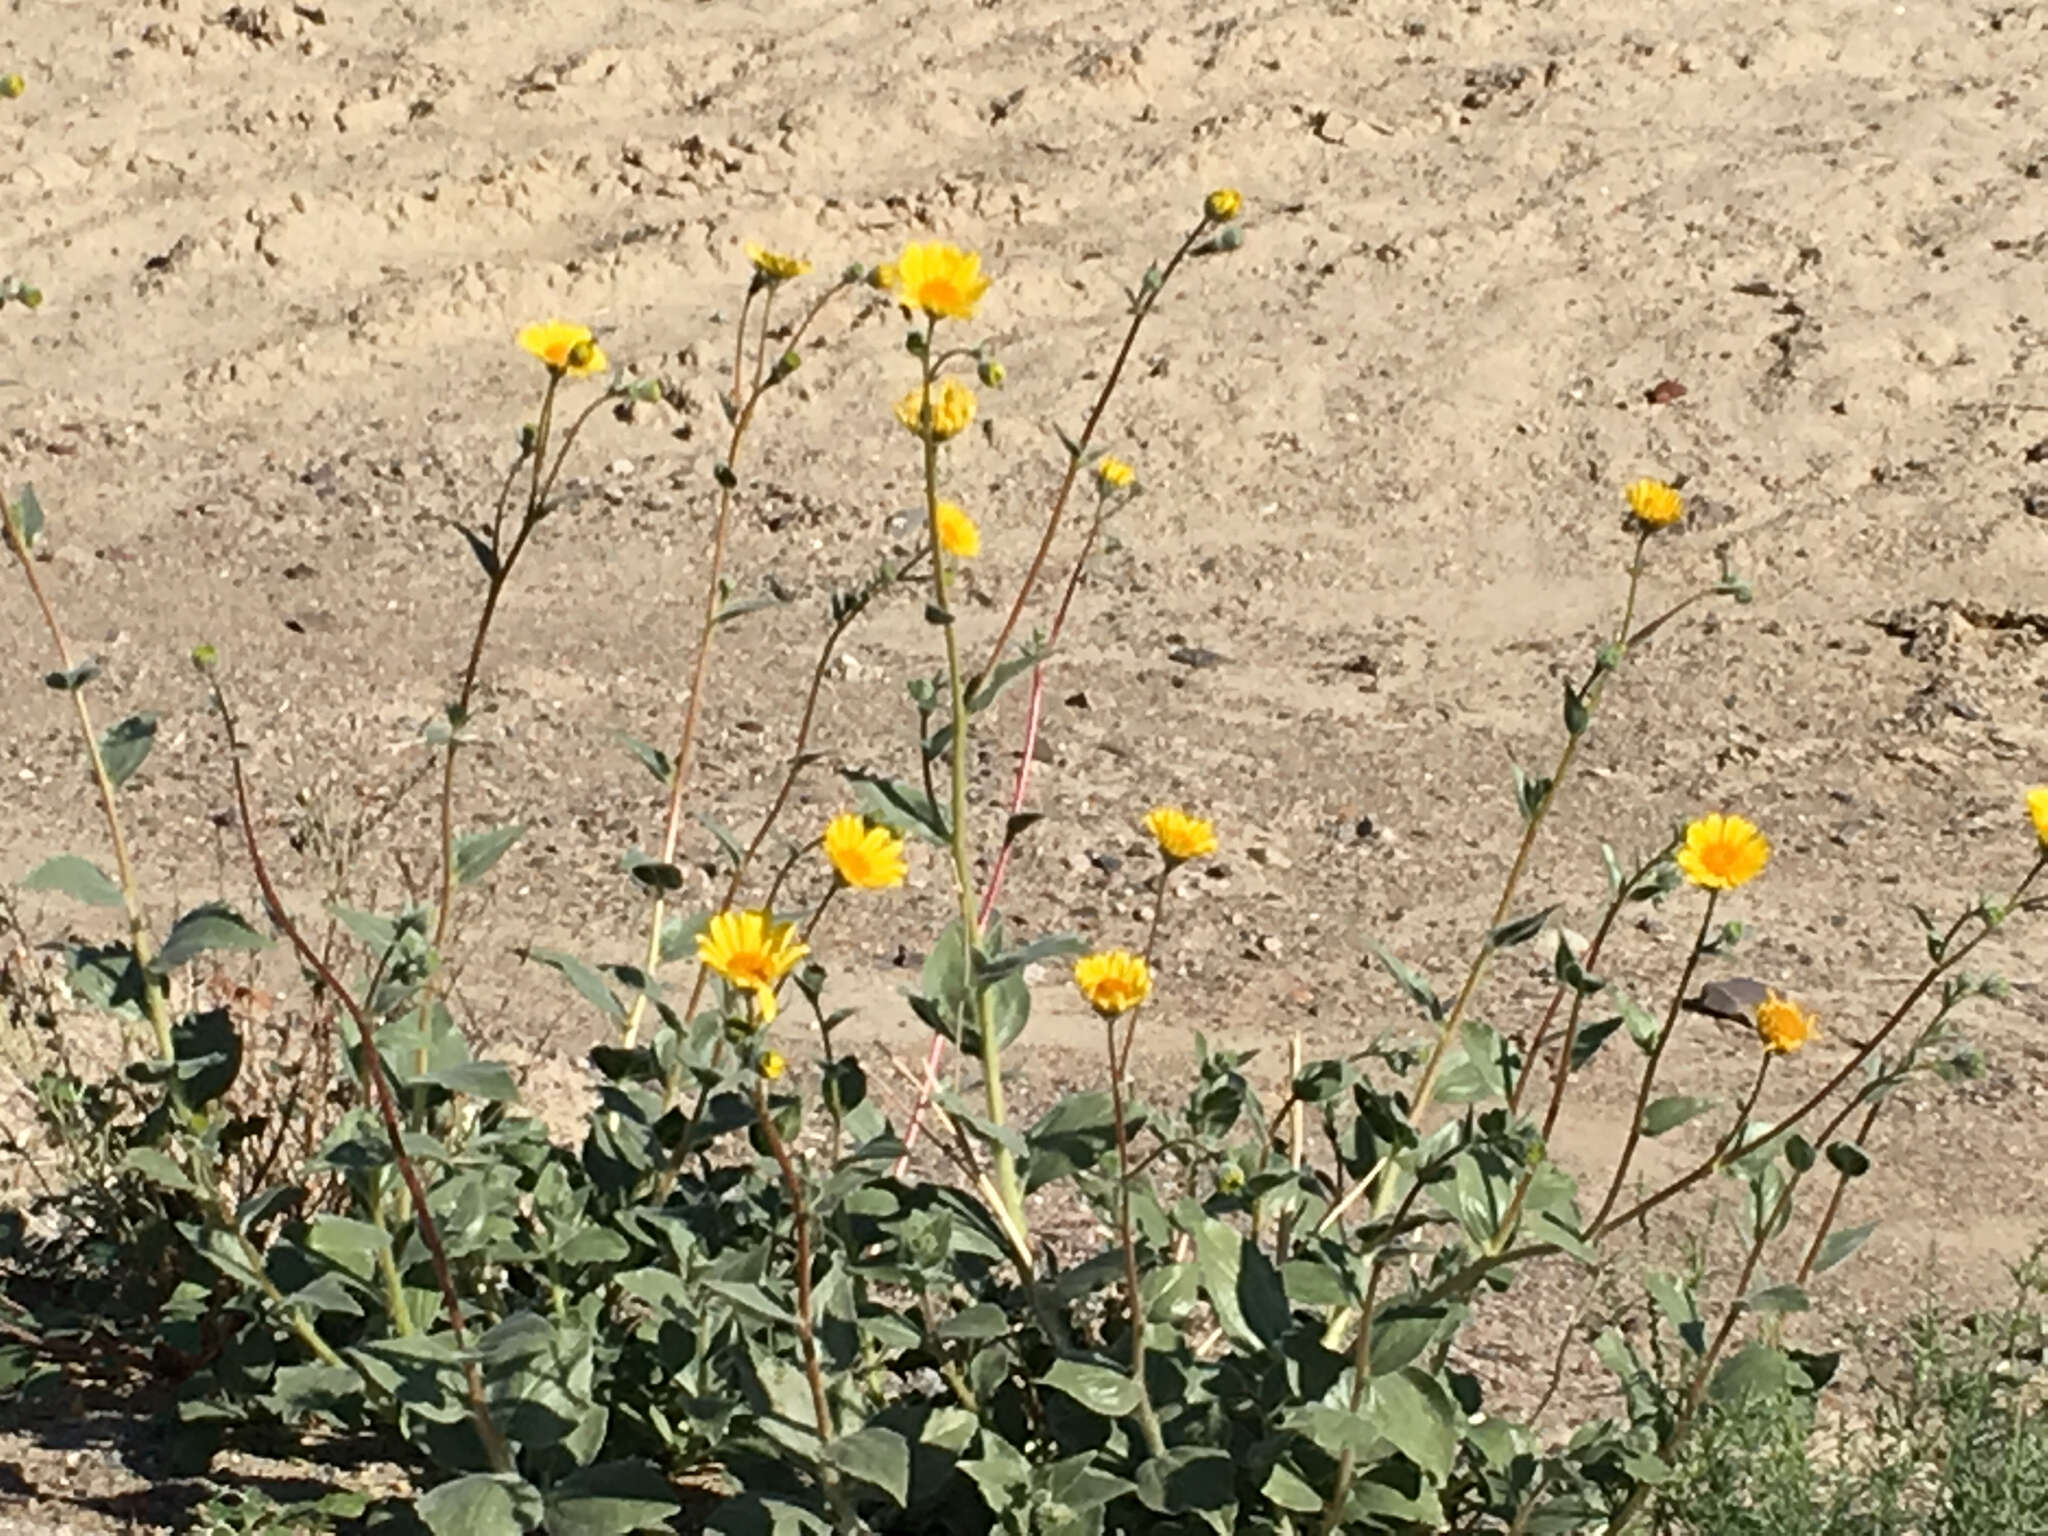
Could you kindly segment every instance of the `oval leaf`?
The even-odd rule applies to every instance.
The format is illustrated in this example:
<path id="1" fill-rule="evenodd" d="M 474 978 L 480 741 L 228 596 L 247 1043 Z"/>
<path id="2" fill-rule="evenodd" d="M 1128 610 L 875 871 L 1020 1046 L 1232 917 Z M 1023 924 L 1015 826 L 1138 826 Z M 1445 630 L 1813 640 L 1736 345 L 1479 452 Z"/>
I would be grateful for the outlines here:
<path id="1" fill-rule="evenodd" d="M 118 886 L 95 864 L 80 856 L 66 854 L 53 857 L 40 865 L 20 882 L 24 889 L 55 891 L 89 905 L 104 907 L 120 907 L 124 901 Z"/>
<path id="2" fill-rule="evenodd" d="M 1063 1393 L 1093 1412 L 1113 1417 L 1122 1417 L 1135 1411 L 1140 1400 L 1137 1385 L 1126 1373 L 1109 1367 L 1070 1359 L 1056 1362 L 1041 1380 L 1042 1384 Z"/>
<path id="3" fill-rule="evenodd" d="M 1645 1108 L 1642 1121 L 1642 1134 L 1651 1137 L 1660 1136 L 1678 1127 L 1714 1106 L 1714 1099 L 1680 1095 L 1673 1095 L 1656 1099 Z"/>
<path id="4" fill-rule="evenodd" d="M 488 872 L 516 842 L 525 829 L 517 823 L 466 833 L 456 840 L 454 851 L 455 874 L 459 884 L 472 884 Z"/>
<path id="5" fill-rule="evenodd" d="M 258 951 L 270 947 L 272 941 L 257 931 L 228 906 L 218 903 L 209 903 L 186 913 L 175 922 L 151 968 L 165 973 L 191 961 L 207 951 L 220 950 Z"/>
<path id="6" fill-rule="evenodd" d="M 128 717 L 109 727 L 99 741 L 100 756 L 108 777 L 118 789 L 140 768 L 153 746 L 157 730 L 157 715 L 146 713 Z"/>

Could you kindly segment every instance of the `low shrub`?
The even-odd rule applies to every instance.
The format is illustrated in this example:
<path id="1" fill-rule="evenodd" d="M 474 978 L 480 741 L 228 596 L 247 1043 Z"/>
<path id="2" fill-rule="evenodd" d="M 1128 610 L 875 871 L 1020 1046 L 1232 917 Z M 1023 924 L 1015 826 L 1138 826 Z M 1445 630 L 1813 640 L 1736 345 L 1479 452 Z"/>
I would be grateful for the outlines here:
<path id="1" fill-rule="evenodd" d="M 1514 774 L 1517 851 L 1461 975 L 1446 989 L 1386 951 L 1376 957 L 1417 1017 L 1328 1060 L 1294 1060 L 1263 1095 L 1246 1054 L 1199 1045 L 1181 1098 L 1159 1098 L 1129 1072 L 1138 1021 L 1163 1005 L 1149 959 L 1174 910 L 1174 873 L 1229 838 L 1195 807 L 1153 807 L 1158 880 L 1146 934 L 1028 933 L 999 909 L 1005 874 L 1032 844 L 1030 780 L 1044 681 L 1091 563 L 1140 480 L 1097 436 L 1146 318 L 1185 274 L 1238 248 L 1242 201 L 1220 190 L 1130 291 L 1128 320 L 1053 490 L 1036 557 L 992 635 L 958 608 L 959 567 L 980 548 L 972 516 L 946 498 L 947 468 L 1004 364 L 973 329 L 989 281 L 976 256 L 936 242 L 815 282 L 803 260 L 751 248 L 714 481 L 703 603 L 674 749 L 633 744 L 667 795 L 659 835 L 625 862 L 646 907 L 628 962 L 530 951 L 604 1021 L 594 1102 L 576 1139 L 552 1140 L 505 1066 L 477 1056 L 450 1006 L 463 900 L 522 833 L 516 824 L 463 830 L 456 811 L 491 634 L 532 542 L 552 532 L 562 467 L 599 414 L 658 408 L 661 382 L 611 370 L 598 337 L 563 321 L 521 332 L 542 391 L 487 513 L 458 525 L 481 573 L 482 605 L 454 699 L 423 733 L 439 796 L 433 900 L 373 912 L 336 898 L 317 916 L 280 895 L 223 654 L 202 645 L 193 659 L 220 733 L 261 920 L 214 901 L 159 927 L 136 880 L 120 805 L 157 732 L 151 714 L 100 727 L 35 554 L 51 533 L 32 489 L 8 503 L 5 538 L 48 631 L 48 685 L 71 701 L 114 867 L 65 851 L 24 881 L 112 913 L 120 931 L 64 945 L 60 976 L 18 978 L 47 1034 L 90 1006 L 132 1030 L 132 1060 L 116 1082 L 50 1081 L 38 1102 L 77 1174 L 13 1220 L 1 1369 L 24 1394 L 121 1362 L 177 1383 L 176 1421 L 194 1456 L 245 1425 L 382 1436 L 408 1462 L 421 1495 L 378 1516 L 450 1536 L 543 1530 L 581 1536 L 664 1527 L 684 1502 L 717 1531 L 1617 1532 L 1641 1525 L 1674 1478 L 1710 1486 L 1730 1401 L 1817 1391 L 1830 1362 L 1782 1342 L 1809 1282 L 1868 1235 L 1836 1221 L 1887 1095 L 1913 1075 L 1968 1070 L 1956 1010 L 2002 984 L 1974 966 L 1986 944 L 2039 905 L 2048 790 L 2003 894 L 1924 925 L 1925 970 L 1812 1094 L 1781 1093 L 1771 1069 L 1815 1028 L 1804 1005 L 1759 985 L 1693 982 L 1742 938 L 1741 892 L 1769 863 L 1767 836 L 1738 814 L 1689 810 L 1655 847 L 1600 851 L 1607 893 L 1580 935 L 1530 885 L 1531 852 L 1640 645 L 1705 603 L 1751 601 L 1738 573 L 1674 571 L 1680 491 L 1643 479 L 1620 498 L 1615 623 L 1561 693 L 1554 765 Z M 691 800 L 705 698 L 754 599 L 734 599 L 726 561 L 746 446 L 828 304 L 899 310 L 907 329 L 894 429 L 922 467 L 921 538 L 829 601 L 815 669 L 795 698 L 777 792 L 743 838 Z M 1629 1271 L 1646 1262 L 1636 1235 L 1724 1184 L 1737 1192 L 1742 1257 L 1725 1289 L 1648 1255 L 1647 1286 L 1670 1347 L 1654 1358 L 1617 1325 L 1596 1332 L 1623 1411 L 1548 1401 L 1527 1423 L 1497 1411 L 1458 1345 L 1477 1317 L 1518 1308 L 1533 1270 Z M 915 843 L 946 868 L 955 916 L 929 943 L 907 1007 L 933 1034 L 913 1107 L 884 1108 L 884 1060 L 844 1048 L 829 959 L 835 906 L 888 898 Z M 907 681 L 903 771 L 841 765 L 846 810 L 823 827 L 784 828 L 798 782 L 820 770 L 816 700 L 838 645 L 879 604 L 922 607 L 934 669 Z M 1100 1078 L 1027 1121 L 1009 1110 L 1003 1066 L 1028 1044 L 1034 992 L 1063 970 L 1101 1021 Z M 303 1056 L 285 1061 L 195 983 L 194 960 L 277 943 L 294 961 Z M 1617 1161 L 1585 1184 L 1549 1153 L 1586 1063 L 1604 1048 L 1634 1053 L 1639 1091 Z M 1691 1009 L 1731 1019 L 1756 1039 L 1756 1075 L 1737 1104 L 1672 1089 L 1661 1068 Z M 1629 996 L 1604 968 L 1618 922 L 1650 905 L 1683 911 L 1695 934 L 1657 1005 Z M 1555 979 L 1547 1008 L 1514 1028 L 1481 1014 L 1492 962 L 1539 944 Z M 971 746 L 1021 690 L 1021 748 L 1010 793 L 988 806 L 971 796 Z M 1682 1174 L 1644 1191 L 1635 1176 L 1641 1142 L 1698 1121 L 1714 1132 Z M 701 829 L 723 863 L 720 899 L 689 911 L 681 849 Z M 1086 1213 L 1084 1251 L 1059 1257 L 1033 1231 L 1052 1212 Z M 1529 1317 L 1547 1352 L 1578 1339 L 1570 1320 Z"/>

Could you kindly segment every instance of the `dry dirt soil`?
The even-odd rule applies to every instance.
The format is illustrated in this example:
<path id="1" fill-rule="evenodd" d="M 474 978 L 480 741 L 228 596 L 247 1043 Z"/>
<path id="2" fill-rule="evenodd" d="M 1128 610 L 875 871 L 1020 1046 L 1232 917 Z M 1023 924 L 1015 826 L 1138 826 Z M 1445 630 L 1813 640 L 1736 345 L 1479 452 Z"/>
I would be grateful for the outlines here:
<path id="1" fill-rule="evenodd" d="M 462 822 L 529 827 L 462 920 L 463 1002 L 551 1102 L 573 1090 L 600 1022 L 517 945 L 627 959 L 642 909 L 619 856 L 658 837 L 661 792 L 617 735 L 673 743 L 707 556 L 721 385 L 751 239 L 808 255 L 825 274 L 931 234 L 978 248 L 996 279 L 975 329 L 999 342 L 1011 382 L 947 454 L 948 485 L 986 532 L 960 621 L 971 649 L 988 642 L 1028 560 L 1071 430 L 1094 394 L 1133 283 L 1221 183 L 1245 193 L 1244 248 L 1185 269 L 1144 334 L 1102 440 L 1140 467 L 1146 490 L 1089 576 L 1053 674 L 1032 831 L 1005 904 L 1022 920 L 1128 943 L 1141 935 L 1153 865 L 1134 821 L 1162 797 L 1214 814 L 1225 851 L 1176 879 L 1144 1069 L 1165 1086 L 1182 1076 L 1192 1032 L 1252 1047 L 1269 1082 L 1293 1030 L 1330 1052 L 1411 1023 L 1367 947 L 1381 940 L 1449 985 L 1491 906 L 1517 833 L 1509 766 L 1555 755 L 1560 685 L 1615 622 L 1628 550 L 1618 487 L 1644 473 L 1683 480 L 1691 516 L 1652 546 L 1646 612 L 1713 580 L 1723 549 L 1759 595 L 1700 606 L 1641 650 L 1615 685 L 1533 867 L 1529 895 L 1590 926 L 1601 838 L 1638 850 L 1702 807 L 1741 809 L 1776 840 L 1769 874 L 1725 905 L 1752 927 L 1743 964 L 1815 1004 L 1826 1032 L 1776 1077 L 1787 1101 L 1831 1073 L 1918 971 L 1916 900 L 1944 910 L 2018 878 L 2031 855 L 2019 791 L 2048 773 L 2048 6 L 1843 0 L 1065 3 L 328 0 L 3 0 L 0 59 L 29 89 L 0 108 L 0 267 L 38 280 L 47 304 L 0 315 L 0 480 L 36 483 L 53 524 L 40 574 L 82 651 L 103 659 L 99 712 L 159 711 L 161 742 L 125 797 L 157 914 L 218 894 L 247 906 L 221 741 L 184 657 L 211 640 L 246 721 L 266 840 L 298 908 L 317 912 L 332 840 L 369 823 L 348 878 L 359 901 L 394 900 L 432 869 L 420 728 L 449 697 L 482 586 L 455 523 L 480 517 L 540 382 L 513 331 L 555 312 L 596 326 L 614 360 L 679 384 L 674 405 L 592 422 L 490 643 L 479 749 L 460 771 Z M 747 826 L 776 777 L 828 594 L 887 552 L 918 467 L 886 404 L 910 379 L 894 311 L 865 294 L 833 306 L 750 446 L 732 552 L 737 588 L 795 598 L 724 632 L 693 805 Z M 1886 1224 L 1826 1295 L 1833 1319 L 1988 1296 L 2041 1231 L 2046 940 L 2037 928 L 1996 946 L 2014 998 L 1973 1016 L 1991 1071 L 1963 1092 L 1918 1087 L 1882 1120 L 1846 1218 Z M 1 874 L 101 843 L 27 594 L 6 583 Z M 909 767 L 904 678 L 936 664 L 919 602 L 902 596 L 859 626 L 824 689 L 818 748 L 791 825 L 810 827 L 843 803 L 833 766 Z M 896 995 L 947 904 L 940 864 L 923 857 L 910 893 L 840 906 L 821 944 L 873 1043 L 908 1060 L 925 1042 Z M 22 1530 L 169 1518 L 90 1425 L 0 1454 Z M 1096 1075 L 1094 1033 L 1052 984 L 1014 1068 L 1026 1104 Z M 1617 939 L 1615 971 L 1647 995 L 1670 986 L 1699 907 L 1684 896 Z M 1636 1060 L 1615 1049 L 1590 1073 L 1568 1147 L 1591 1169 L 1618 1139 Z M 1733 1096 L 1755 1046 L 1700 1025 L 1670 1055 L 1674 1085 Z M 1479 1009 L 1518 1030 L 1545 996 L 1537 955 L 1499 965 Z M 1015 759 L 1016 697 L 987 732 L 975 776 L 992 831 Z M 96 915 L 37 895 L 23 909 L 37 936 L 96 931 Z M 1699 1152 L 1681 1133 L 1649 1169 Z"/>

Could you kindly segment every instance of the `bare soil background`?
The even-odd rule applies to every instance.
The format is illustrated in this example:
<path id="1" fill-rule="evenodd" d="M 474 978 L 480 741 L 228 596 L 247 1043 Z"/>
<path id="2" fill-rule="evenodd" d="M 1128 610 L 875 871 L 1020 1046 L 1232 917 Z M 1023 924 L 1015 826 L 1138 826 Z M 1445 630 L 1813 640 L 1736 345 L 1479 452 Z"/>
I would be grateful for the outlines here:
<path id="1" fill-rule="evenodd" d="M 449 696 L 482 582 L 454 525 L 485 510 L 538 382 L 511 333 L 553 312 L 596 326 L 613 358 L 684 384 L 678 406 L 594 421 L 492 642 L 481 735 L 461 772 L 463 823 L 530 827 L 462 921 L 465 1005 L 551 1098 L 574 1086 L 599 1023 L 556 978 L 512 958 L 523 943 L 627 959 L 641 909 L 618 857 L 658 838 L 660 792 L 615 733 L 671 745 L 707 551 L 720 384 L 752 238 L 837 269 L 930 233 L 981 249 L 997 281 L 983 312 L 1012 380 L 950 452 L 951 488 L 985 529 L 962 625 L 985 645 L 1028 558 L 1061 461 L 1052 425 L 1078 423 L 1136 280 L 1220 183 L 1246 194 L 1246 247 L 1187 271 L 1146 333 L 1105 435 L 1148 485 L 1085 589 L 1052 681 L 1035 829 L 1005 903 L 1023 921 L 1134 941 L 1149 899 L 1137 816 L 1164 797 L 1214 813 L 1225 854 L 1178 879 L 1146 1069 L 1170 1088 L 1197 1028 L 1277 1069 L 1293 1029 L 1326 1052 L 1410 1025 L 1367 940 L 1450 977 L 1490 908 L 1516 831 L 1508 769 L 1555 753 L 1559 688 L 1615 620 L 1627 550 L 1617 487 L 1638 473 L 1683 478 L 1693 515 L 1654 549 L 1650 609 L 1712 579 L 1722 545 L 1760 594 L 1660 634 L 1616 685 L 1534 870 L 1572 919 L 1599 897 L 1598 839 L 1638 849 L 1702 806 L 1743 810 L 1777 840 L 1770 873 L 1728 905 L 1759 933 L 1743 964 L 1818 1005 L 1827 1033 L 1778 1077 L 1786 1098 L 1822 1081 L 1919 968 L 1914 899 L 1947 909 L 2016 878 L 2030 852 L 2018 790 L 2048 775 L 2048 114 L 2048 6 L 1737 1 L 1076 6 L 1054 0 L 745 4 L 5 0 L 0 56 L 31 88 L 0 110 L 1 265 L 41 282 L 45 308 L 0 316 L 0 480 L 35 482 L 54 522 L 44 574 L 81 650 L 104 658 L 99 713 L 162 712 L 160 746 L 126 796 L 157 911 L 250 889 L 236 859 L 223 752 L 184 657 L 214 641 L 247 722 L 269 843 L 305 911 L 318 909 L 327 839 L 374 819 L 351 870 L 358 901 L 392 900 L 431 870 L 431 803 L 418 789 L 384 808 L 424 760 L 418 730 Z M 910 379 L 893 310 L 865 297 L 834 307 L 752 443 L 733 561 L 743 591 L 774 581 L 797 601 L 726 631 L 694 803 L 744 826 L 773 787 L 828 595 L 885 552 L 917 465 L 886 404 Z M 1986 1298 L 2041 1232 L 2046 938 L 2005 942 L 2013 1003 L 1976 1015 L 1991 1075 L 1960 1093 L 1917 1091 L 1886 1117 L 1845 1219 L 1886 1224 L 1827 1292 L 1827 1321 Z M 3 874 L 100 843 L 25 592 L 6 582 Z M 820 743 L 835 764 L 908 768 L 912 736 L 900 679 L 933 668 L 933 635 L 907 597 L 862 623 L 826 689 Z M 925 1037 L 894 996 L 945 907 L 942 869 L 924 859 L 909 895 L 840 908 L 826 948 L 869 1041 L 909 1059 Z M 171 1519 L 91 1426 L 0 1446 L 23 1531 Z M 1027 1104 L 1093 1075 L 1094 1032 L 1051 984 L 1016 1068 Z M 1589 1165 L 1620 1136 L 1635 1062 L 1616 1049 L 1593 1071 L 1574 1135 Z M 1695 917 L 1678 907 L 1624 933 L 1615 969 L 1644 992 L 1674 972 Z M 1735 1094 L 1754 1046 L 1702 1026 L 1672 1053 L 1673 1084 Z M 1519 1029 L 1545 994 L 1536 955 L 1499 967 L 1481 1011 Z M 986 738 L 976 786 L 990 804 L 1008 788 L 1019 701 Z M 80 910 L 30 901 L 39 932 L 92 931 Z M 843 804 L 821 767 L 792 826 Z"/>

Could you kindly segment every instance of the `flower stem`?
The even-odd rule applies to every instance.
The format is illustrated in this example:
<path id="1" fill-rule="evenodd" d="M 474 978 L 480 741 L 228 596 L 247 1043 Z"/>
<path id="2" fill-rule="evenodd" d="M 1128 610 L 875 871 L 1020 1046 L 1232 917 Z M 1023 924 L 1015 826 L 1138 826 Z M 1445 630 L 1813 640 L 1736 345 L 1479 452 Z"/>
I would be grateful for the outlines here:
<path id="1" fill-rule="evenodd" d="M 937 322 L 931 321 L 925 334 L 921 403 L 923 472 L 929 541 L 933 550 L 932 576 L 934 610 L 944 635 L 951 723 L 949 750 L 949 831 L 955 890 L 958 903 L 967 1000 L 976 1015 L 986 1105 L 990 1121 L 999 1128 L 1007 1123 L 1000 1045 L 994 1026 L 991 996 L 975 976 L 975 957 L 982 935 L 982 919 L 977 905 L 968 804 L 969 711 L 955 615 L 952 611 L 948 570 L 939 523 L 938 450 L 931 397 L 938 373 L 932 344 Z M 993 1158 L 995 1187 L 1019 1231 L 1029 1232 L 1014 1157 L 1006 1147 L 996 1146 Z"/>
<path id="2" fill-rule="evenodd" d="M 1592 1223 L 1598 1227 L 1617 1203 L 1642 1135 L 1643 1119 L 1662 1056 L 1676 1032 L 1679 1014 L 1699 958 L 1708 940 L 1720 892 L 1710 889 L 1696 938 L 1690 949 L 1663 1026 L 1644 1066 L 1625 1140 L 1605 1197 Z"/>
<path id="3" fill-rule="evenodd" d="M 159 1060 L 169 1062 L 176 1055 L 163 979 L 154 974 L 150 967 L 155 952 L 117 800 L 117 788 L 107 768 L 82 685 L 67 688 L 85 748 L 116 865 L 116 875 L 128 924 L 130 947 Z M 66 637 L 39 579 L 25 534 L 10 511 L 0 506 L 0 525 L 45 623 L 61 671 L 68 674 L 74 669 Z"/>
<path id="4" fill-rule="evenodd" d="M 1115 1015 L 1104 1014 L 1104 1020 L 1118 1166 L 1117 1226 L 1122 1249 L 1129 1330 L 1129 1369 L 1137 1397 L 1137 1417 L 1151 1456 L 1164 1456 L 1166 1448 L 1146 1380 L 1146 1324 L 1140 1286 L 1140 1276 L 1131 1217 L 1130 1160 L 1122 1064 L 1127 1052 L 1120 1053 Z"/>
<path id="5" fill-rule="evenodd" d="M 751 287 L 740 317 L 729 408 L 732 424 L 725 455 L 708 572 L 678 749 L 671 764 L 659 862 L 673 864 L 680 838 L 684 796 L 694 761 L 721 598 L 722 583 L 737 485 L 735 475 L 744 439 L 762 399 L 776 379 L 763 371 L 770 319 L 770 306 L 764 302 L 755 376 L 751 387 L 742 398 L 741 387 L 748 315 L 755 289 Z M 659 965 L 667 902 L 659 893 L 651 902 L 643 964 L 644 973 L 652 977 Z M 629 1049 L 635 1044 L 647 1004 L 646 992 L 637 992 L 620 1027 L 622 1044 Z M 827 302 L 845 286 L 842 281 L 827 288 L 802 317 L 789 340 L 796 347 Z M 703 978 L 701 967 L 697 985 L 700 994 Z"/>
<path id="6" fill-rule="evenodd" d="M 348 1014 L 356 1029 L 355 1065 L 365 1095 L 376 1105 L 391 1153 L 411 1199 L 417 1230 L 432 1262 L 456 1350 L 467 1355 L 467 1332 L 462 1306 L 441 1236 L 416 1164 L 407 1149 L 394 1094 L 375 1041 L 373 1026 L 361 1005 L 305 936 L 282 902 L 256 838 L 254 818 L 234 718 L 218 680 L 209 678 L 213 705 L 226 735 L 239 818 L 251 867 L 267 911 L 298 956 Z M 513 1454 L 490 1413 L 480 1368 L 473 1357 L 463 1365 L 472 1418 L 486 1457 L 495 1472 L 513 1471 Z"/>

